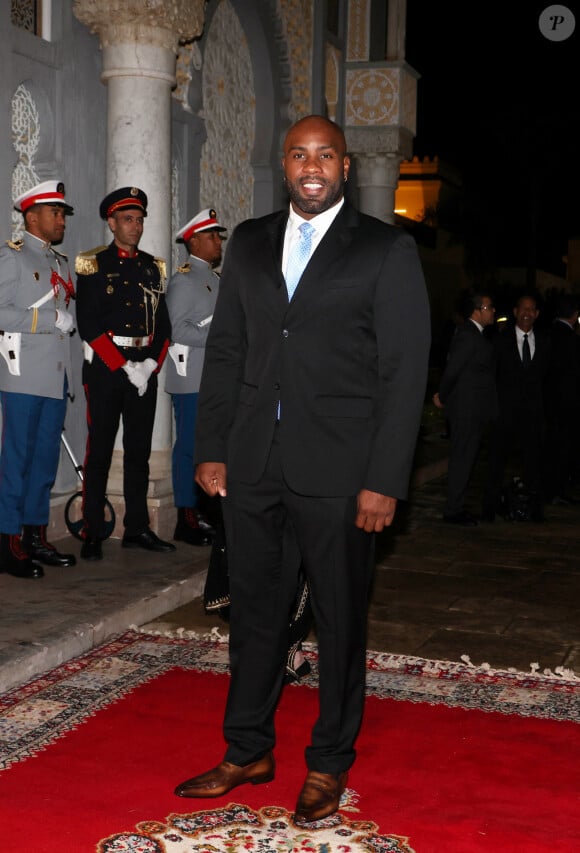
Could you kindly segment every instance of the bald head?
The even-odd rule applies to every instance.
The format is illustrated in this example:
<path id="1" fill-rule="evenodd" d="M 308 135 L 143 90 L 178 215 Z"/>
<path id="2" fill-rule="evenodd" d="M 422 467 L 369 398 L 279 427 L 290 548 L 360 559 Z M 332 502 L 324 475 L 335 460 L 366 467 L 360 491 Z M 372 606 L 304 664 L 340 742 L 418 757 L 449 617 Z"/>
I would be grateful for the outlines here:
<path id="1" fill-rule="evenodd" d="M 285 139 L 282 163 L 285 175 L 285 182 L 293 209 L 305 219 L 309 219 L 337 204 L 342 197 L 350 166 L 350 160 L 346 154 L 346 142 L 343 131 L 337 124 L 322 116 L 308 116 L 295 123 L 289 130 Z"/>

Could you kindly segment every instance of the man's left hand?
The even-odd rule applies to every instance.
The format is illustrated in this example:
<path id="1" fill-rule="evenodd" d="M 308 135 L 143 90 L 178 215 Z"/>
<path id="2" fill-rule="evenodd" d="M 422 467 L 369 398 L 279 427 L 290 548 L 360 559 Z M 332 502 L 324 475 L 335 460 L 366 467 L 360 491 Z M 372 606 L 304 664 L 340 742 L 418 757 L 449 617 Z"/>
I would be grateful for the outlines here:
<path id="1" fill-rule="evenodd" d="M 398 499 L 387 496 L 363 488 L 358 494 L 357 503 L 357 515 L 355 521 L 357 527 L 369 533 L 373 532 L 379 533 L 386 527 L 391 525 L 394 517 Z"/>

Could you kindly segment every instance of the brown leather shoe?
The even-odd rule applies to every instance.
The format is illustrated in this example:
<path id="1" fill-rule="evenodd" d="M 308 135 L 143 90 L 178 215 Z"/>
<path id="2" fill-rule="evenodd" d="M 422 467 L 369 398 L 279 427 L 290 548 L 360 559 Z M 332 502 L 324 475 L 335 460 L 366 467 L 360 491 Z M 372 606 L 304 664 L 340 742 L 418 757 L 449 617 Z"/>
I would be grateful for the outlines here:
<path id="1" fill-rule="evenodd" d="M 348 776 L 346 771 L 338 775 L 322 773 L 315 771 L 309 771 L 297 802 L 294 819 L 296 823 L 301 824 L 320 820 L 334 814 L 338 809 L 341 796 L 345 789 Z"/>
<path id="2" fill-rule="evenodd" d="M 227 793 L 237 786 L 250 782 L 255 785 L 273 781 L 275 773 L 275 764 L 273 756 L 270 752 L 258 760 L 245 766 L 240 766 L 224 761 L 210 771 L 185 781 L 176 788 L 174 793 L 180 797 L 203 798 L 219 797 Z"/>

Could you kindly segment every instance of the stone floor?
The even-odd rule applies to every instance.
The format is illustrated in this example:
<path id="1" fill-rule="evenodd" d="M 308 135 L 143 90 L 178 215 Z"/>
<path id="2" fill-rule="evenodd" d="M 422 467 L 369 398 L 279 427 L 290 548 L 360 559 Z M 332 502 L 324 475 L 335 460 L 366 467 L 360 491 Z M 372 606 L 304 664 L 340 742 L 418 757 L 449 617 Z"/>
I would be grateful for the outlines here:
<path id="1" fill-rule="evenodd" d="M 488 663 L 492 668 L 512 667 L 526 672 L 536 662 L 541 670 L 565 667 L 580 675 L 580 576 L 579 539 L 580 505 L 547 507 L 545 524 L 496 522 L 467 529 L 441 523 L 441 512 L 445 495 L 445 463 L 448 443 L 435 434 L 421 444 L 409 503 L 401 505 L 394 528 L 377 539 L 377 566 L 369 614 L 369 649 L 457 662 L 466 654 L 474 664 Z M 47 569 L 44 580 L 26 581 L 0 574 L 2 613 L 0 620 L 0 693 L 86 651 L 135 624 L 162 631 L 180 628 L 204 632 L 215 626 L 227 632 L 227 624 L 217 616 L 206 616 L 201 600 L 209 550 L 180 544 L 176 553 L 163 556 L 121 548 L 119 541 L 110 539 L 104 545 L 105 559 L 98 564 L 79 561 L 75 569 Z M 483 460 L 474 477 L 469 507 L 477 513 L 480 487 L 486 466 Z M 80 543 L 72 537 L 59 543 L 60 550 L 80 551 Z"/>

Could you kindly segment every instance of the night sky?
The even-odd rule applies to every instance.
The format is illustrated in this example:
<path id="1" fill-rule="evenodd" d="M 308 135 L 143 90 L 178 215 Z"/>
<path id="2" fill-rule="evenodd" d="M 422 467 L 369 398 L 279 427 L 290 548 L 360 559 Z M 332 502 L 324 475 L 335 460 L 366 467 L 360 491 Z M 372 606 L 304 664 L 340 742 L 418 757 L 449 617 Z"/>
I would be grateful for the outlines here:
<path id="1" fill-rule="evenodd" d="M 420 157 L 435 155 L 462 170 L 465 196 L 462 218 L 479 243 L 478 250 L 491 264 L 524 266 L 531 261 L 532 265 L 563 276 L 563 260 L 569 237 L 580 236 L 580 92 L 580 3 L 565 3 L 576 17 L 576 29 L 570 37 L 557 43 L 542 36 L 537 19 L 550 3 L 489 0 L 478 5 L 450 0 L 434 3 L 427 0 L 408 0 L 406 60 L 421 76 L 418 85 L 418 128 L 413 152 Z"/>

